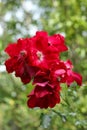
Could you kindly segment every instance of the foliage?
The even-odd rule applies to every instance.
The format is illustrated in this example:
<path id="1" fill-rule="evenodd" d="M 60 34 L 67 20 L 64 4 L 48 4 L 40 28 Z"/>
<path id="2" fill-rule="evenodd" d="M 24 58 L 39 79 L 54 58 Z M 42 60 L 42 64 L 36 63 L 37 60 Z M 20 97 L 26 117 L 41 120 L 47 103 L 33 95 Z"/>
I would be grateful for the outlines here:
<path id="1" fill-rule="evenodd" d="M 14 77 L 14 74 L 8 75 L 5 71 L 0 73 L 0 129 L 3 130 L 45 130 L 43 129 L 50 130 L 58 130 L 56 129 L 63 130 L 86 130 L 87 128 L 87 72 L 87 61 L 86 57 L 87 53 L 87 43 L 86 45 L 87 37 L 87 0 L 77 0 L 79 1 L 74 0 L 68 1 L 69 0 L 62 1 L 64 0 L 47 0 L 49 1 L 43 0 L 32 0 L 33 6 L 33 7 L 37 9 L 29 10 L 23 6 L 27 1 L 30 2 L 31 0 L 19 0 L 21 1 L 13 0 L 0 0 L 0 26 L 4 32 L 0 36 L 0 66 L 3 65 L 5 58 L 7 57 L 3 50 L 8 43 L 16 41 L 19 37 L 26 37 L 32 35 L 31 31 L 34 29 L 33 33 L 35 33 L 35 29 L 38 30 L 46 30 L 49 34 L 60 33 L 64 34 L 66 38 L 66 44 L 68 45 L 69 49 L 68 53 L 64 53 L 60 56 L 64 59 L 69 58 L 72 60 L 75 67 L 75 70 L 83 75 L 83 85 L 80 89 L 75 83 L 69 89 L 64 85 L 62 84 L 61 104 L 57 105 L 54 109 L 42 109 L 42 110 L 38 108 L 32 109 L 27 108 L 26 103 L 26 96 L 31 90 L 31 83 L 25 86 L 19 81 L 21 80 Z M 28 2 L 29 6 L 32 5 Z M 22 16 L 21 11 L 23 14 Z"/>

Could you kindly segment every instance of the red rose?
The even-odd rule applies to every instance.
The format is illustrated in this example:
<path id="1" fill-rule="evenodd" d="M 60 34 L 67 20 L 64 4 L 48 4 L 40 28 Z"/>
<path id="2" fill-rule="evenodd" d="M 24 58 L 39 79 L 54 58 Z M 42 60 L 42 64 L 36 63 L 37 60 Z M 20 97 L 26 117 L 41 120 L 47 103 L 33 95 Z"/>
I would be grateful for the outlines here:
<path id="1" fill-rule="evenodd" d="M 49 47 L 48 40 L 48 36 L 46 32 L 42 31 L 39 32 L 38 31 L 34 37 L 32 37 L 31 41 L 32 39 L 32 45 L 30 49 L 30 61 L 32 65 L 32 66 L 36 66 L 42 69 L 48 69 L 49 65 L 54 62 L 56 62 L 57 59 L 58 61 L 59 55 L 59 54 L 56 47 L 51 46 L 51 44 Z"/>
<path id="2" fill-rule="evenodd" d="M 13 44 L 7 45 L 9 46 L 5 49 L 5 53 L 6 52 L 9 54 L 10 58 L 5 62 L 6 68 L 9 74 L 10 73 L 15 72 L 15 74 L 16 76 L 21 78 L 22 82 L 25 84 L 31 81 L 32 78 L 36 71 L 38 70 L 37 67 L 32 67 L 29 59 L 29 50 L 31 42 L 28 38 L 24 39 L 20 39 L 17 41 L 18 42 Z"/>
<path id="3" fill-rule="evenodd" d="M 51 107 L 51 108 L 55 106 L 56 104 L 60 103 L 60 98 L 59 91 L 58 91 L 56 86 L 52 87 L 51 85 L 47 84 L 44 86 L 37 86 L 39 85 L 35 86 L 35 88 L 28 96 L 29 98 L 27 103 L 28 105 L 28 107 L 32 108 L 36 107 L 45 108 Z"/>
<path id="4" fill-rule="evenodd" d="M 65 83 L 66 82 L 67 74 L 67 69 L 63 61 L 59 61 L 55 63 L 54 63 L 50 73 L 51 82 L 52 80 L 54 84 L 57 83 L 55 84 L 61 83 Z"/>
<path id="5" fill-rule="evenodd" d="M 65 62 L 65 64 L 67 68 L 67 78 L 66 82 L 69 87 L 74 81 L 78 82 L 76 83 L 81 86 L 82 84 L 82 76 L 81 75 L 77 73 L 72 71 L 73 66 L 70 60 L 69 60 Z"/>

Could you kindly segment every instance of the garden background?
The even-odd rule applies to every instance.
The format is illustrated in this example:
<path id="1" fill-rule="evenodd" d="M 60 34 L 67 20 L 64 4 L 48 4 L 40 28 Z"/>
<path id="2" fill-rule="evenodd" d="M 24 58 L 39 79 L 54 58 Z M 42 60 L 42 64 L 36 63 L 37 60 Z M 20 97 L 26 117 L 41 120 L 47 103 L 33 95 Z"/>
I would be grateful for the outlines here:
<path id="1" fill-rule="evenodd" d="M 87 130 L 87 0 L 0 0 L 0 130 Z M 69 59 L 73 62 L 74 66 L 74 70 L 80 73 L 83 77 L 83 85 L 80 87 L 74 83 L 70 88 L 67 88 L 66 85 L 62 85 L 61 103 L 57 105 L 52 109 L 41 109 L 37 108 L 33 109 L 29 109 L 26 104 L 27 100 L 27 96 L 31 89 L 31 84 L 27 84 L 26 86 L 21 83 L 20 79 L 15 77 L 14 74 L 9 74 L 5 71 L 4 62 L 6 60 L 7 56 L 4 51 L 4 49 L 8 43 L 15 42 L 19 38 L 29 37 L 34 35 L 37 30 L 42 30 L 46 31 L 51 35 L 56 33 L 60 33 L 65 36 L 66 44 L 69 48 L 68 52 L 64 52 L 60 57 L 64 60 Z"/>

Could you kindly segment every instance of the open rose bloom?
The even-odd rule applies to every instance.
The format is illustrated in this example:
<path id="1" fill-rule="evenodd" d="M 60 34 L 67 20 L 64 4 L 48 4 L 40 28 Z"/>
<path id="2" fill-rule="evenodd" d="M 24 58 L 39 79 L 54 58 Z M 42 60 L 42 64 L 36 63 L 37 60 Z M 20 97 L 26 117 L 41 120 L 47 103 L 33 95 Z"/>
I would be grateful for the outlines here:
<path id="1" fill-rule="evenodd" d="M 82 83 L 82 76 L 79 74 L 75 72 L 73 72 L 73 66 L 70 60 L 64 61 L 63 62 L 60 58 L 60 54 L 63 52 L 68 50 L 67 46 L 65 45 L 65 41 L 63 36 L 59 34 L 55 34 L 51 36 L 48 36 L 47 32 L 41 31 L 37 31 L 35 36 L 34 36 L 30 38 L 25 38 L 17 40 L 17 42 L 12 44 L 9 44 L 5 50 L 6 54 L 7 52 L 9 56 L 9 59 L 5 61 L 5 65 L 8 72 L 9 73 L 15 72 L 15 76 L 20 78 L 23 83 L 26 84 L 32 81 L 32 84 L 34 87 L 31 93 L 29 93 L 27 103 L 28 107 L 33 108 L 35 107 L 46 108 L 50 107 L 51 108 L 53 107 L 60 102 L 61 83 L 66 83 L 68 87 L 74 82 L 78 82 L 77 83 L 80 87 Z"/>

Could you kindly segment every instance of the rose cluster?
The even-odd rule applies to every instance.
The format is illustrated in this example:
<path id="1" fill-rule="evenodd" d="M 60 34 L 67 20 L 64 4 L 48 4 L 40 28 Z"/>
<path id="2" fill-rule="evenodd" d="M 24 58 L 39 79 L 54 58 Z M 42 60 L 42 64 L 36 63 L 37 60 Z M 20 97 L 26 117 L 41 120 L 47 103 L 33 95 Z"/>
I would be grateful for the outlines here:
<path id="1" fill-rule="evenodd" d="M 64 38 L 63 36 L 59 34 L 55 34 L 51 36 L 48 36 L 47 32 L 41 31 L 37 31 L 35 36 L 34 36 L 30 38 L 25 38 L 17 40 L 17 42 L 12 44 L 9 44 L 5 50 L 5 51 L 10 57 L 5 63 L 8 73 L 10 73 L 15 72 L 15 76 L 18 77 L 20 77 L 22 82 L 25 84 L 32 82 L 32 84 L 34 87 L 32 91 L 28 96 L 28 102 L 27 100 L 28 107 L 33 108 L 35 107 L 46 108 L 50 107 L 51 108 L 55 106 L 56 104 L 60 103 L 60 94 L 61 88 L 60 84 L 62 83 L 66 83 L 69 87 L 75 80 L 79 86 L 80 85 L 82 84 L 82 76 L 79 74 L 75 72 L 73 72 L 73 66 L 70 60 L 64 61 L 63 62 L 60 58 L 60 53 L 68 50 L 67 46 L 65 44 Z"/>

